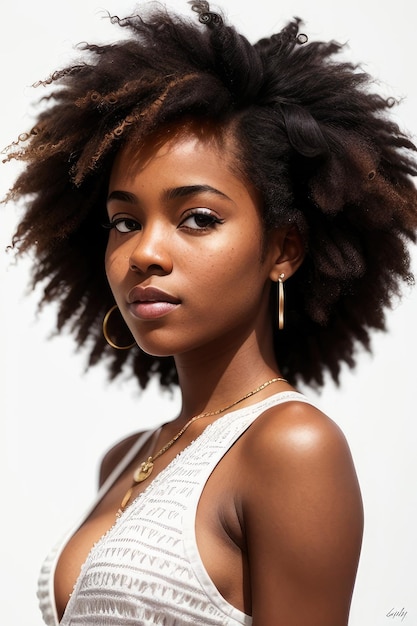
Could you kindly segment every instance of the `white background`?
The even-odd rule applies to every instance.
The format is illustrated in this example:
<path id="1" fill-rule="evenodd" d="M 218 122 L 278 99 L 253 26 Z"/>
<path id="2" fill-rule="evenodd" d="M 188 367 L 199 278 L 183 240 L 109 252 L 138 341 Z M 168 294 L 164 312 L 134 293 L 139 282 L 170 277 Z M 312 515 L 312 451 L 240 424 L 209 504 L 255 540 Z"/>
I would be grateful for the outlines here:
<path id="1" fill-rule="evenodd" d="M 98 459 L 111 443 L 127 433 L 162 422 L 176 414 L 179 397 L 159 394 L 156 386 L 140 397 L 135 384 L 125 380 L 109 383 L 105 371 L 99 367 L 85 374 L 85 353 L 76 353 L 71 338 L 64 335 L 48 340 L 54 324 L 54 311 L 46 310 L 36 318 L 37 293 L 27 292 L 29 263 L 23 260 L 15 267 L 12 256 L 4 253 L 17 219 L 16 207 L 9 206 L 0 210 L 0 352 L 1 356 L 0 397 L 0 482 L 2 510 L 0 527 L 1 621 L 9 626 L 41 626 L 41 620 L 35 595 L 37 574 L 45 554 L 93 496 L 96 486 Z M 341 425 L 350 443 L 362 488 L 366 514 L 364 542 L 351 616 L 351 626 L 417 625 L 416 562 L 417 506 L 414 410 L 417 290 L 405 290 L 403 301 L 389 315 L 389 333 L 374 335 L 373 355 L 361 354 L 355 372 L 345 371 L 339 390 L 330 381 L 316 399 L 324 410 Z M 378 0 L 354 0 L 338 5 L 332 0 L 258 0 L 249 4 L 236 0 L 228 0 L 222 5 L 233 22 L 253 41 L 280 29 L 293 15 L 303 18 L 309 38 L 335 39 L 348 44 L 347 57 L 363 66 L 380 81 L 379 91 L 405 99 L 395 112 L 402 127 L 417 135 L 417 89 L 415 77 L 415 31 L 416 17 L 413 0 L 398 0 L 386 8 Z M 13 2 L 6 0 L 1 13 L 0 28 L 1 123 L 0 128 L 0 148 L 7 145 L 32 124 L 33 103 L 42 92 L 29 86 L 78 56 L 72 46 L 81 41 L 115 40 L 121 32 L 102 17 L 106 9 L 121 16 L 131 13 L 134 3 L 122 0 L 100 4 L 98 0 L 45 0 Z M 0 165 L 0 193 L 3 197 L 17 172 L 15 164 Z M 186 1 L 172 0 L 167 4 L 191 15 Z"/>

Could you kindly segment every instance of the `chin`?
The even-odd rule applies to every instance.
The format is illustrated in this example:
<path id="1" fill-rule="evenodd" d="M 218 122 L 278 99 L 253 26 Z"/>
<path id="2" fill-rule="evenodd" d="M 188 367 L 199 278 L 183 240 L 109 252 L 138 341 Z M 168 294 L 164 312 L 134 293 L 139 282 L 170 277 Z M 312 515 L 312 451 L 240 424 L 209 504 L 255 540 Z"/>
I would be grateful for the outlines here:
<path id="1" fill-rule="evenodd" d="M 142 337 L 135 337 L 137 344 L 142 351 L 150 356 L 157 357 L 173 357 L 176 352 L 175 348 L 170 349 L 169 345 L 165 344 L 162 346 L 160 342 L 152 341 L 144 341 Z"/>

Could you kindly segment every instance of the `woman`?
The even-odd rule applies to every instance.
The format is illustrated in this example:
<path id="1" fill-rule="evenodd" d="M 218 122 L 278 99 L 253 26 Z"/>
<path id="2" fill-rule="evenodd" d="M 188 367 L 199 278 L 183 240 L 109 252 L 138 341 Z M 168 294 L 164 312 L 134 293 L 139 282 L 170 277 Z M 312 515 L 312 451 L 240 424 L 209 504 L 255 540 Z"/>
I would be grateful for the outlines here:
<path id="1" fill-rule="evenodd" d="M 347 624 L 362 536 L 361 496 L 348 446 L 337 425 L 294 388 L 299 382 L 321 386 L 326 370 L 337 380 L 342 363 L 353 365 L 357 344 L 368 346 L 370 329 L 384 328 L 385 311 L 404 280 L 410 280 L 407 242 L 416 240 L 416 208 L 414 145 L 385 114 L 391 104 L 369 90 L 369 78 L 350 64 L 334 60 L 340 47 L 336 43 L 307 42 L 296 19 L 279 33 L 252 46 L 203 1 L 191 3 L 199 22 L 172 16 L 162 9 L 114 22 L 133 31 L 130 38 L 110 46 L 86 45 L 82 61 L 51 76 L 53 92 L 34 129 L 11 148 L 10 156 L 27 162 L 10 196 L 27 198 L 27 210 L 14 239 L 20 251 L 36 249 L 35 281 L 46 280 L 45 301 L 60 301 L 59 327 L 71 320 L 79 344 L 92 341 L 91 364 L 108 357 L 112 376 L 130 367 L 143 389 L 155 375 L 163 386 L 180 385 L 182 400 L 180 415 L 154 432 L 137 434 L 116 444 L 101 463 L 101 490 L 92 506 L 47 561 L 41 577 L 41 607 L 47 624 L 223 624 L 339 626 Z"/>

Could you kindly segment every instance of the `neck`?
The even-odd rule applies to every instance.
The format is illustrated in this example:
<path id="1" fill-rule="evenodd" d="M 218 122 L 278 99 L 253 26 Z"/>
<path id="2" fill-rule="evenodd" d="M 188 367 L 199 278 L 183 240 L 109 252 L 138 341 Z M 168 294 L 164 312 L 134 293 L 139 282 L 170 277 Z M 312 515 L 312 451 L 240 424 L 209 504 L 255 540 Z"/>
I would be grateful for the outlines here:
<path id="1" fill-rule="evenodd" d="M 202 355 L 189 355 L 176 359 L 176 364 L 182 396 L 182 407 L 180 417 L 184 420 L 203 412 L 215 410 L 228 405 L 268 380 L 277 377 L 281 377 L 272 348 L 272 341 L 266 344 L 271 347 L 260 351 L 258 341 L 252 337 L 238 347 L 223 345 L 221 351 L 217 350 L 213 356 L 208 350 Z M 257 394 L 256 398 L 249 398 L 245 403 L 250 404 L 276 391 L 275 385 Z M 246 404 L 242 402 L 241 407 Z"/>

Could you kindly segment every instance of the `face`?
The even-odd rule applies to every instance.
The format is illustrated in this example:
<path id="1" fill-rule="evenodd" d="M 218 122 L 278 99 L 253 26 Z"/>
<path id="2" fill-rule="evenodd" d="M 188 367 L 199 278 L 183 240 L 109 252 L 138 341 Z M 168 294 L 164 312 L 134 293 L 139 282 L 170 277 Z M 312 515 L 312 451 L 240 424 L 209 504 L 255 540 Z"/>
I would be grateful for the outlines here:
<path id="1" fill-rule="evenodd" d="M 272 256 L 263 250 L 263 233 L 259 210 L 259 201 L 254 190 L 233 172 L 232 164 L 213 140 L 198 138 L 190 131 L 163 144 L 149 143 L 139 155 L 126 148 L 120 152 L 115 161 L 109 183 L 108 210 L 110 231 L 106 257 L 106 273 L 117 304 L 139 346 L 147 353 L 157 356 L 179 356 L 204 351 L 205 356 L 227 348 L 235 349 L 260 328 L 270 324 L 268 306 Z"/>

